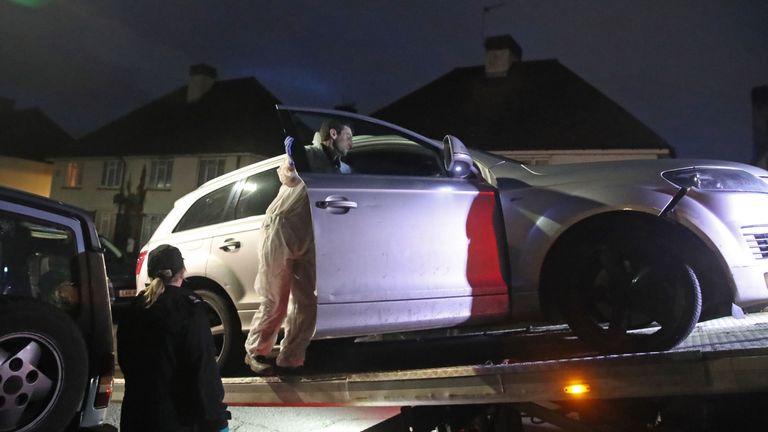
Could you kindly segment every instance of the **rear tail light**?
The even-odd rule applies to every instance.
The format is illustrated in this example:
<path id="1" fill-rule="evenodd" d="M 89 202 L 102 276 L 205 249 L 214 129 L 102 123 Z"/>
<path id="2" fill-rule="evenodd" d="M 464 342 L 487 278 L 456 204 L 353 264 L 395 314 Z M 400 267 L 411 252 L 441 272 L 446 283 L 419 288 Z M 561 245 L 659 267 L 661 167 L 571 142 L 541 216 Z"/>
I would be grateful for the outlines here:
<path id="1" fill-rule="evenodd" d="M 105 375 L 101 377 L 100 375 L 98 388 L 94 403 L 94 407 L 97 409 L 107 408 L 108 404 L 111 399 L 113 391 L 113 375 Z"/>
<path id="2" fill-rule="evenodd" d="M 115 360 L 113 354 L 109 354 L 105 360 L 107 364 L 106 367 L 106 371 L 99 376 L 98 387 L 94 402 L 94 408 L 98 409 L 107 408 L 112 396 L 113 391 L 114 365 Z"/>
<path id="3" fill-rule="evenodd" d="M 145 260 L 148 253 L 148 249 L 140 252 L 137 258 L 135 273 L 137 276 L 140 275 L 142 266 L 144 261 Z"/>

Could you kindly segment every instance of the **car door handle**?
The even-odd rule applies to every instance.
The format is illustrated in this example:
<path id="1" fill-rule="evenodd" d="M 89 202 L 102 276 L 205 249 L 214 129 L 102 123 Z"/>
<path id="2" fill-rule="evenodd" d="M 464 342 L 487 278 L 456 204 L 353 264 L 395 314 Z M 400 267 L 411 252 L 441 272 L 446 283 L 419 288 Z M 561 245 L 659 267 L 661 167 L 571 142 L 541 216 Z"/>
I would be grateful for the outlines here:
<path id="1" fill-rule="evenodd" d="M 329 196 L 323 201 L 318 201 L 315 203 L 316 207 L 326 210 L 333 214 L 345 214 L 351 209 L 357 208 L 357 203 L 353 201 L 348 200 L 346 197 L 333 195 L 335 196 Z"/>
<path id="2" fill-rule="evenodd" d="M 234 238 L 230 238 L 225 240 L 223 245 L 218 248 L 226 252 L 231 252 L 237 250 L 241 247 L 241 242 L 236 240 Z"/>

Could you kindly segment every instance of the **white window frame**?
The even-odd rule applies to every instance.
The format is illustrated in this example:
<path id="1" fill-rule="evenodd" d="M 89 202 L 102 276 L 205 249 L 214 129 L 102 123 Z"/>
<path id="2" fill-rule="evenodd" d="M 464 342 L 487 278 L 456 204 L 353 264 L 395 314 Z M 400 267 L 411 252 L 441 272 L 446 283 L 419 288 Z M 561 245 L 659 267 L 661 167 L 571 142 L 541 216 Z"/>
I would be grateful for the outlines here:
<path id="1" fill-rule="evenodd" d="M 94 220 L 96 227 L 97 232 L 102 235 L 109 239 L 113 239 L 117 218 L 117 213 L 113 211 L 109 210 L 97 210 Z"/>
<path id="2" fill-rule="evenodd" d="M 149 240 L 152 235 L 156 230 L 166 215 L 164 214 L 144 214 L 143 216 L 141 232 L 140 245 L 145 245 Z"/>
<path id="3" fill-rule="evenodd" d="M 121 186 L 124 167 L 122 160 L 108 160 L 103 162 L 100 186 L 106 188 L 117 188 Z"/>
<path id="4" fill-rule="evenodd" d="M 66 167 L 66 171 L 65 182 L 64 187 L 69 188 L 78 188 L 82 187 L 82 179 L 84 164 L 81 162 L 68 162 Z"/>
<path id="5" fill-rule="evenodd" d="M 157 189 L 164 190 L 171 189 L 173 172 L 173 164 L 174 160 L 170 158 L 166 159 L 156 159 L 151 161 L 150 166 L 150 173 L 148 187 L 152 189 Z"/>
<path id="6" fill-rule="evenodd" d="M 224 174 L 225 173 L 226 159 L 224 158 L 208 158 L 199 160 L 198 181 L 198 186 L 206 182 Z"/>

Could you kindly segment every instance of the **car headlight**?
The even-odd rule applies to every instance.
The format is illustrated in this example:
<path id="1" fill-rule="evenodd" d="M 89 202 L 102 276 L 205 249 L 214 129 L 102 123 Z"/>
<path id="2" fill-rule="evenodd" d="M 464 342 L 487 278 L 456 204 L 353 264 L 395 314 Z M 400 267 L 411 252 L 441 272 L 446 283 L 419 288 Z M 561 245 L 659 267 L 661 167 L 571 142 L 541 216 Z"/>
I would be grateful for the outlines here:
<path id="1" fill-rule="evenodd" d="M 662 177 L 668 181 L 680 187 L 693 188 L 705 191 L 726 191 L 749 192 L 757 192 L 768 193 L 768 184 L 749 172 L 740 169 L 718 168 L 685 168 L 687 169 L 673 170 L 662 173 Z"/>

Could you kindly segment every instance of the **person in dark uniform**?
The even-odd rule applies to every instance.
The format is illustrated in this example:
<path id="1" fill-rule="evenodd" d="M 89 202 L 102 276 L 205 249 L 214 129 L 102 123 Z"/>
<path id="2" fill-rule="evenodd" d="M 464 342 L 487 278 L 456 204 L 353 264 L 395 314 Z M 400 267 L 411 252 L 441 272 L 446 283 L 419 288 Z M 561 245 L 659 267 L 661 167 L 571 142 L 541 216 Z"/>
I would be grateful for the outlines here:
<path id="1" fill-rule="evenodd" d="M 124 432 L 173 431 L 191 431 L 196 432 L 227 431 L 230 414 L 223 403 L 224 389 L 215 359 L 215 350 L 203 300 L 189 289 L 181 287 L 186 271 L 181 253 L 176 247 L 162 244 L 148 254 L 148 273 L 151 279 L 149 287 L 134 299 L 118 326 L 117 335 L 118 361 L 125 379 L 125 390 L 121 412 L 120 430 Z"/>

